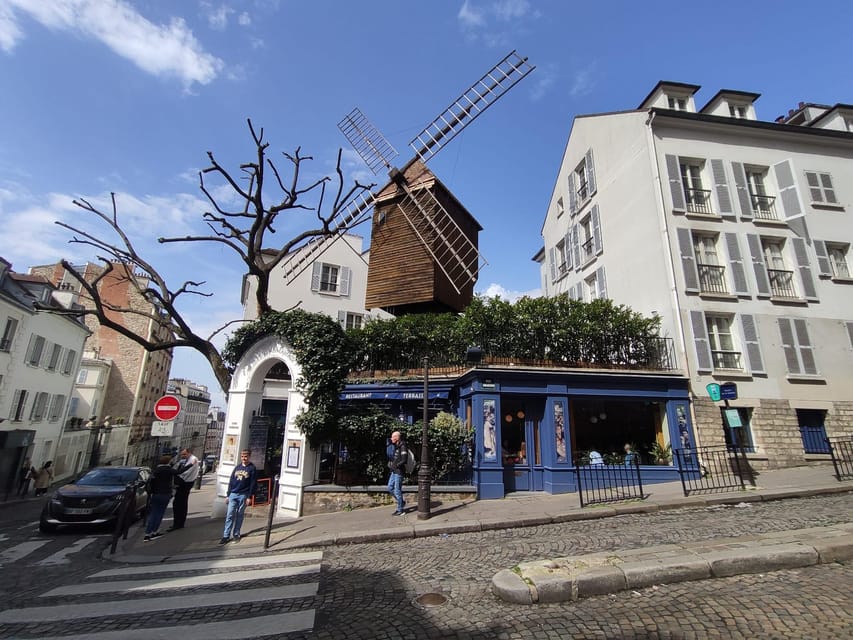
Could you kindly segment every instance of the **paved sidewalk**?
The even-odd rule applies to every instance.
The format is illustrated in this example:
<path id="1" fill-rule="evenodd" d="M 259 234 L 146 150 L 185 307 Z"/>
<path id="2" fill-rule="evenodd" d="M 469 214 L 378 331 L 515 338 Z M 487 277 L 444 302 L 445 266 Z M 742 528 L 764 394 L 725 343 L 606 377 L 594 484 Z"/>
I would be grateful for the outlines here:
<path id="1" fill-rule="evenodd" d="M 374 508 L 307 516 L 296 519 L 276 519 L 270 533 L 269 549 L 275 552 L 284 549 L 389 540 L 539 525 L 609 517 L 629 513 L 648 513 L 662 510 L 813 496 L 853 491 L 853 481 L 837 482 L 831 466 L 815 466 L 762 472 L 757 479 L 758 487 L 744 491 L 684 497 L 680 482 L 647 485 L 647 500 L 580 508 L 576 493 L 553 495 L 538 493 L 511 494 L 502 500 L 465 500 L 440 502 L 441 494 L 434 493 L 431 518 L 419 521 L 414 506 L 404 516 L 392 517 L 393 506 Z M 142 527 L 135 525 L 126 540 L 120 540 L 116 554 L 104 556 L 123 562 L 161 562 L 177 555 L 219 556 L 263 552 L 268 513 L 261 508 L 249 508 L 243 527 L 243 539 L 238 543 L 218 544 L 222 533 L 223 519 L 209 517 L 215 496 L 215 483 L 212 477 L 205 480 L 202 489 L 191 493 L 189 518 L 184 529 L 166 534 L 150 542 L 142 542 Z M 166 519 L 164 529 L 170 524 Z"/>

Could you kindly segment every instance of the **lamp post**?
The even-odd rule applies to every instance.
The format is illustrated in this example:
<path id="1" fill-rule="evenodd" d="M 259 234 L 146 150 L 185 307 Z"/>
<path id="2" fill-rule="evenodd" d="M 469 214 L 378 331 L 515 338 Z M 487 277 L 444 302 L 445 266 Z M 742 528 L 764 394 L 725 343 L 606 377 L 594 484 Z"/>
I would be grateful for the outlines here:
<path id="1" fill-rule="evenodd" d="M 423 426 L 421 448 L 421 460 L 418 472 L 418 511 L 417 516 L 419 520 L 430 519 L 431 487 L 431 471 L 428 429 L 428 409 L 429 367 L 428 358 L 424 357 L 423 361 L 424 371 L 423 404 Z"/>

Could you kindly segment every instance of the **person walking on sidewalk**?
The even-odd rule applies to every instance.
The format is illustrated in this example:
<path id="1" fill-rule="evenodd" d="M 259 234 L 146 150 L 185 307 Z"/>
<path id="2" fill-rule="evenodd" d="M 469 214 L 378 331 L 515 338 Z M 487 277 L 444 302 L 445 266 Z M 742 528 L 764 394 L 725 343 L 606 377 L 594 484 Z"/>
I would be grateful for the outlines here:
<path id="1" fill-rule="evenodd" d="M 387 450 L 390 458 L 388 465 L 391 471 L 387 487 L 388 492 L 396 499 L 396 510 L 392 515 L 396 516 L 404 514 L 405 503 L 402 492 L 402 485 L 408 453 L 407 446 L 399 431 L 396 431 L 391 434 L 391 445 L 393 445 L 393 456 L 391 455 L 392 451 L 390 445 Z"/>
<path id="2" fill-rule="evenodd" d="M 233 470 L 230 479 L 227 497 L 228 504 L 223 534 L 219 544 L 227 544 L 232 538 L 235 542 L 240 540 L 241 534 L 241 528 L 246 507 L 249 497 L 254 494 L 256 488 L 257 472 L 255 465 L 250 460 L 250 450 L 244 449 L 241 453 L 241 462 Z"/>
<path id="3" fill-rule="evenodd" d="M 26 459 L 19 471 L 18 480 L 17 497 L 24 497 L 28 494 L 30 479 L 31 479 L 33 470 L 30 459 Z"/>
<path id="4" fill-rule="evenodd" d="M 148 516 L 143 540 L 147 542 L 162 535 L 159 530 L 167 506 L 172 496 L 173 481 L 176 476 L 176 471 L 171 465 L 171 456 L 165 454 L 159 458 L 159 463 L 148 480 L 148 490 L 150 501 L 148 509 Z"/>
<path id="5" fill-rule="evenodd" d="M 173 499 L 173 524 L 166 532 L 184 528 L 188 511 L 189 494 L 199 474 L 200 466 L 198 458 L 194 456 L 189 448 L 185 448 L 180 451 L 180 456 L 174 464 L 176 474 L 175 479 L 175 491 Z"/>
<path id="6" fill-rule="evenodd" d="M 34 495 L 38 497 L 46 494 L 53 480 L 54 476 L 51 466 L 52 466 L 52 461 L 47 461 L 36 473 L 35 478 L 35 490 Z"/>

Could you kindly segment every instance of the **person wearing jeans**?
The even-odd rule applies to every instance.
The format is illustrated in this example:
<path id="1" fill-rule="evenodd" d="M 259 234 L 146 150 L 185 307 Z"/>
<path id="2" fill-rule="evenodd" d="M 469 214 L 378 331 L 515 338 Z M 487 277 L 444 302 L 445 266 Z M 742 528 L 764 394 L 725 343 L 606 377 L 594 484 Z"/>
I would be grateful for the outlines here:
<path id="1" fill-rule="evenodd" d="M 388 492 L 396 499 L 396 510 L 392 515 L 397 516 L 405 513 L 404 509 L 405 505 L 402 492 L 402 484 L 406 461 L 408 456 L 408 450 L 406 444 L 399 431 L 394 431 L 391 436 L 391 445 L 389 445 L 387 451 L 389 459 L 389 467 L 391 471 L 387 486 Z"/>
<path id="2" fill-rule="evenodd" d="M 148 489 L 150 500 L 144 538 L 145 543 L 162 535 L 159 530 L 167 506 L 172 496 L 172 490 L 173 480 L 176 474 L 170 463 L 171 459 L 170 455 L 162 455 L 158 465 L 154 470 L 148 481 Z"/>
<path id="3" fill-rule="evenodd" d="M 230 540 L 239 541 L 241 536 L 241 528 L 248 499 L 255 492 L 257 476 L 256 468 L 250 460 L 250 451 L 246 449 L 241 452 L 241 462 L 233 470 L 230 479 L 227 497 L 227 510 L 224 529 L 220 544 L 226 544 Z"/>

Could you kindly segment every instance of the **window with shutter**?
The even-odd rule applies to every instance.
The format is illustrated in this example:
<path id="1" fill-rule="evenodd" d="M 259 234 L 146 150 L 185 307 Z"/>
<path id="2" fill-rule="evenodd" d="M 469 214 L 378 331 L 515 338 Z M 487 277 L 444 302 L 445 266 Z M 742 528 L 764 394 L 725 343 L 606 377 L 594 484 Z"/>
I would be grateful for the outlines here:
<path id="1" fill-rule="evenodd" d="M 679 170 L 680 170 L 687 212 L 699 214 L 712 214 L 711 201 L 711 191 L 704 188 L 703 176 L 704 168 L 704 160 L 680 158 Z"/>
<path id="2" fill-rule="evenodd" d="M 717 252 L 717 234 L 693 233 L 693 242 L 699 281 L 699 289 L 701 293 L 713 293 L 722 294 L 728 292 L 725 276 L 725 267 L 720 264 Z"/>
<path id="3" fill-rule="evenodd" d="M 49 356 L 46 363 L 45 368 L 49 371 L 55 371 L 59 363 L 62 349 L 61 345 L 57 344 L 53 344 L 49 352 Z"/>
<path id="4" fill-rule="evenodd" d="M 26 362 L 32 366 L 39 366 L 44 348 L 45 342 L 45 338 L 36 334 L 33 334 L 30 339 Z"/>
<path id="5" fill-rule="evenodd" d="M 838 279 L 850 279 L 851 276 L 847 258 L 850 251 L 850 244 L 826 243 L 825 248 L 831 271 L 831 277 Z M 815 245 L 817 249 L 817 241 Z"/>
<path id="6" fill-rule="evenodd" d="M 666 155 L 665 159 L 671 196 L 673 213 L 683 213 L 687 210 L 684 196 L 684 189 L 681 180 L 681 176 L 678 157 L 673 155 Z"/>
<path id="7" fill-rule="evenodd" d="M 593 239 L 595 254 L 600 256 L 603 252 L 603 241 L 601 229 L 599 209 L 598 205 L 594 205 L 590 213 L 591 219 Z"/>
<path id="8" fill-rule="evenodd" d="M 810 339 L 807 322 L 800 318 L 779 318 L 778 322 L 782 343 L 789 374 L 817 375 L 818 371 L 815 360 L 813 346 Z"/>
<path id="9" fill-rule="evenodd" d="M 26 390 L 19 389 L 14 392 L 9 417 L 12 422 L 19 422 L 23 420 L 25 406 L 28 394 Z"/>
<path id="10" fill-rule="evenodd" d="M 811 200 L 813 203 L 834 205 L 838 203 L 832 181 L 831 175 L 827 173 L 814 172 L 806 171 L 805 173 Z"/>
<path id="11" fill-rule="evenodd" d="M 743 370 L 741 351 L 738 346 L 732 328 L 732 316 L 725 315 L 705 314 L 706 327 L 714 370 Z"/>
<path id="12" fill-rule="evenodd" d="M 705 319 L 705 314 L 701 311 L 690 311 L 691 323 L 693 331 L 694 344 L 697 358 L 697 372 L 712 372 L 712 358 L 711 351 Z"/>
<path id="13" fill-rule="evenodd" d="M 0 351 L 5 352 L 9 352 L 11 348 L 17 328 L 18 322 L 17 318 L 7 317 L 2 337 L 0 337 Z"/>
<path id="14" fill-rule="evenodd" d="M 50 422 L 54 422 L 58 421 L 62 414 L 65 403 L 65 396 L 61 394 L 53 395 L 50 405 L 50 408 L 48 418 Z"/>
<path id="15" fill-rule="evenodd" d="M 744 348 L 747 358 L 749 369 L 753 374 L 761 374 L 765 373 L 759 341 L 758 329 L 754 316 L 750 314 L 740 314 L 740 319 Z"/>
<path id="16" fill-rule="evenodd" d="M 711 168 L 714 181 L 714 188 L 717 199 L 718 207 L 718 211 L 721 216 L 734 216 L 734 209 L 731 197 L 724 162 L 719 159 L 711 159 Z"/>
<path id="17" fill-rule="evenodd" d="M 76 364 L 76 351 L 72 349 L 69 349 L 66 354 L 66 356 L 63 364 L 62 373 L 65 375 L 70 375 L 73 371 Z"/>
<path id="18" fill-rule="evenodd" d="M 806 299 L 812 301 L 818 301 L 815 282 L 812 273 L 809 257 L 806 248 L 805 241 L 799 237 L 794 237 L 791 240 L 793 246 L 802 285 L 802 290 Z"/>
<path id="19" fill-rule="evenodd" d="M 771 293 L 769 281 L 769 275 L 764 260 L 760 236 L 753 234 L 747 234 L 747 241 L 753 265 L 753 270 L 757 287 L 758 297 L 769 297 Z"/>
<path id="20" fill-rule="evenodd" d="M 340 296 L 349 296 L 350 292 L 351 284 L 352 272 L 350 268 L 343 265 L 340 269 Z"/>
<path id="21" fill-rule="evenodd" d="M 791 218 L 803 214 L 799 192 L 797 185 L 794 178 L 791 160 L 786 160 L 774 165 L 774 169 L 779 190 L 779 194 L 785 218 Z"/>
<path id="22" fill-rule="evenodd" d="M 48 395 L 46 392 L 37 392 L 34 399 L 30 414 L 30 422 L 39 422 L 44 419 L 46 410 L 47 409 Z"/>
<path id="23" fill-rule="evenodd" d="M 732 284 L 734 285 L 734 292 L 739 296 L 746 297 L 750 297 L 750 293 L 749 289 L 738 237 L 736 233 L 730 233 L 728 232 L 724 234 L 725 238 L 726 248 L 729 260 Z"/>
<path id="24" fill-rule="evenodd" d="M 685 290 L 690 293 L 699 293 L 699 278 L 694 254 L 694 250 L 691 231 L 684 228 L 677 228 L 677 235 L 682 262 L 685 281 Z"/>

